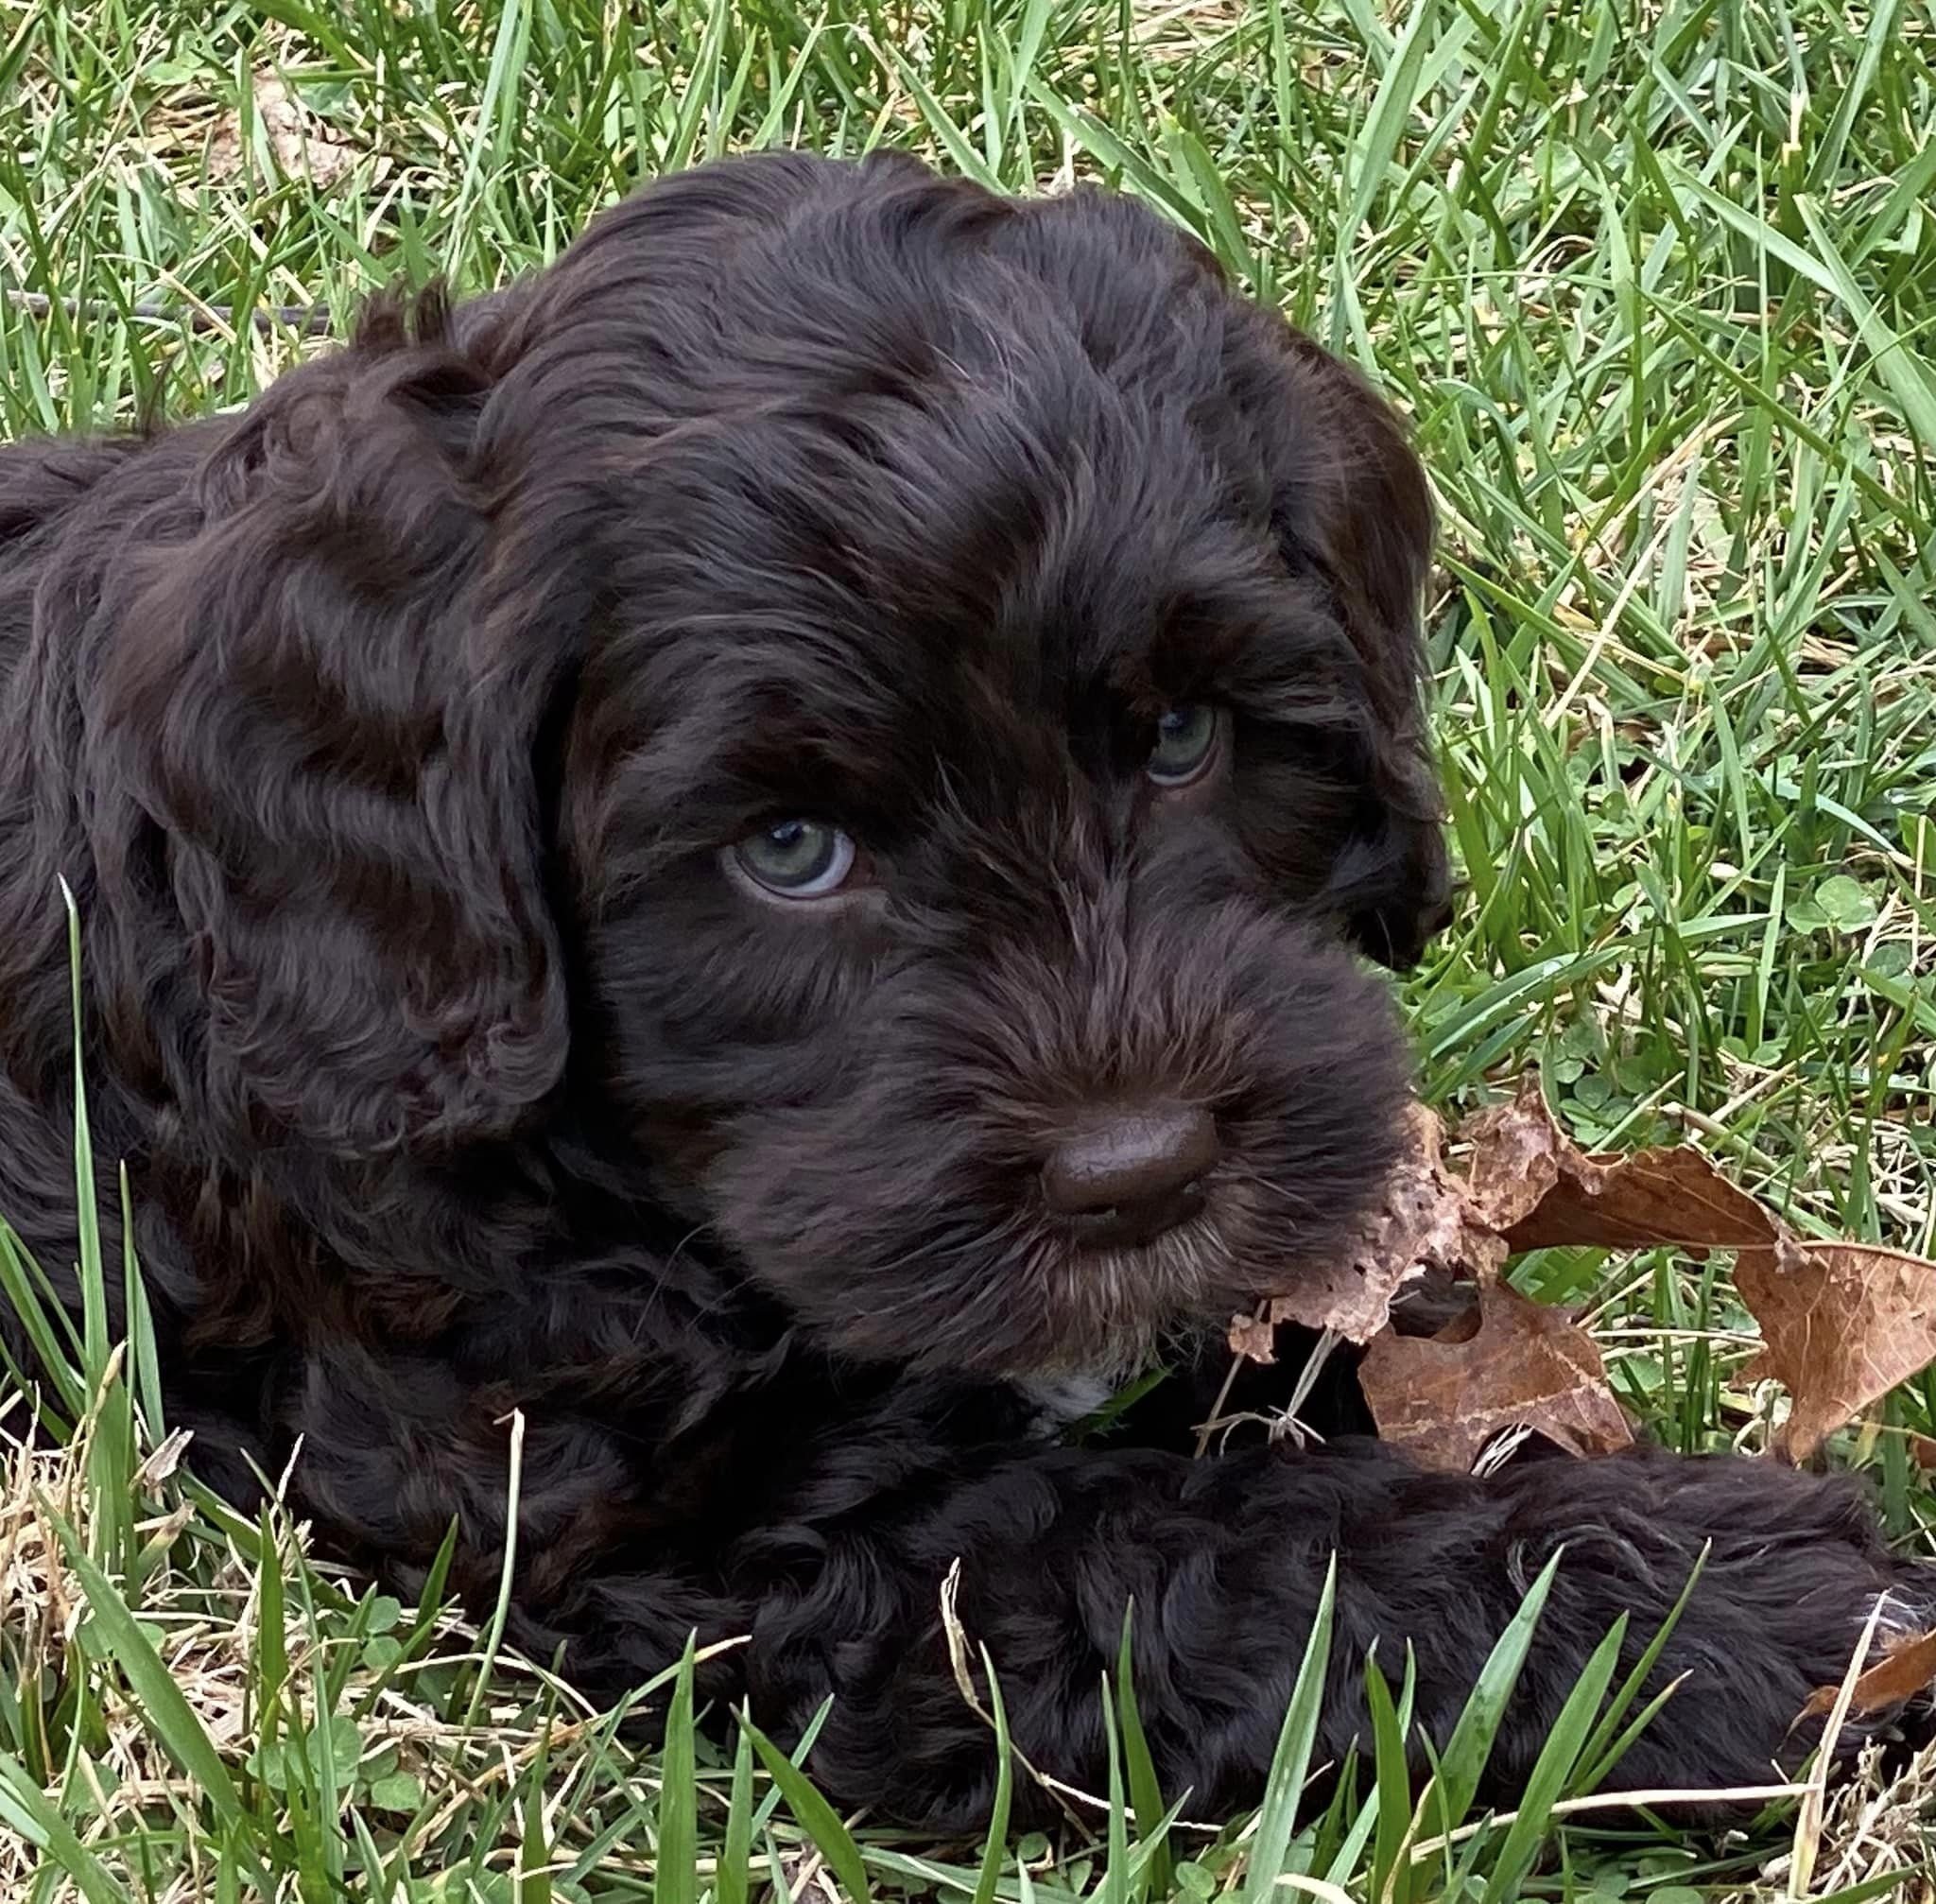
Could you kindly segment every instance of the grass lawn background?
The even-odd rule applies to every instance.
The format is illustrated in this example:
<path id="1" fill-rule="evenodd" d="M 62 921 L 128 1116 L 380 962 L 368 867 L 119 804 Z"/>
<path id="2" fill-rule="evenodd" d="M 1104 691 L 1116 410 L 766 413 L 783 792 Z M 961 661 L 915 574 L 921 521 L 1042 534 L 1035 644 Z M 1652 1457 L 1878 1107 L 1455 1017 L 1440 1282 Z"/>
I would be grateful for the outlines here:
<path id="1" fill-rule="evenodd" d="M 1243 282 L 1373 372 L 1410 416 L 1443 503 L 1442 563 L 1429 611 L 1443 763 L 1467 894 L 1456 928 L 1406 989 L 1432 1099 L 1457 1110 L 1533 1065 L 1576 1136 L 1595 1147 L 1691 1135 L 1807 1231 L 1929 1248 L 1936 998 L 1936 13 L 1926 4 L 1460 0 L 1089 5 L 1036 0 L 617 5 L 617 0 L 354 0 L 190 7 L 174 0 L 0 0 L 0 433 L 14 435 L 237 404 L 318 338 L 227 314 L 322 303 L 339 325 L 361 292 L 398 274 L 481 287 L 553 255 L 592 210 L 648 176 L 720 151 L 785 140 L 848 153 L 892 142 L 1010 187 L 1118 182 L 1198 231 Z M 703 1898 L 923 1894 L 1046 1904 L 1230 1896 L 1690 1898 L 1914 1893 L 1936 1769 L 1856 1786 L 1818 1818 L 1792 1800 L 1726 1843 L 1683 1836 L 1670 1817 L 1531 1806 L 1517 1827 L 1423 1814 L 1407 1848 L 1390 1754 L 1382 1809 L 1276 1810 L 1217 1837 L 1106 1807 L 1055 1842 L 930 1846 L 822 1814 L 788 1772 L 775 1791 L 757 1755 L 723 1765 L 681 1724 L 663 1760 L 435 1610 L 402 1607 L 307 1566 L 296 1529 L 235 1524 L 158 1458 L 139 1351 L 118 1360 L 95 1318 L 49 1411 L 82 1427 L 70 1448 L 0 1448 L 0 1898 Z M 1753 1330 L 1720 1264 L 1555 1253 L 1516 1266 L 1524 1288 L 1588 1308 L 1624 1399 L 1674 1447 L 1763 1446 L 1776 1397 L 1741 1380 Z M 1893 1532 L 1925 1549 L 1935 1517 L 1912 1437 L 1936 1430 L 1936 1379 L 1922 1376 L 1836 1445 L 1872 1471 Z M 1136 1796 L 1133 1715 L 1124 1712 L 1124 1788 Z"/>

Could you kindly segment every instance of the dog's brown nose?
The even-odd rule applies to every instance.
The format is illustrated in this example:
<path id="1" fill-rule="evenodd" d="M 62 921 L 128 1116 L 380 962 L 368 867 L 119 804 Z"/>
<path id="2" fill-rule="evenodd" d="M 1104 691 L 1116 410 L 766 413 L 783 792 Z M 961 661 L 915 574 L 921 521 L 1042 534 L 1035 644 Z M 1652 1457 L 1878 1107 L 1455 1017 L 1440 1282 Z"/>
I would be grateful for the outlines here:
<path id="1" fill-rule="evenodd" d="M 1128 1245 L 1148 1241 L 1195 1212 L 1202 1203 L 1201 1179 L 1218 1160 L 1219 1149 L 1216 1122 L 1207 1111 L 1172 1102 L 1112 1106 L 1084 1119 L 1068 1132 L 1050 1153 L 1042 1169 L 1043 1192 L 1049 1210 L 1071 1220 L 1083 1239 L 1098 1244 Z"/>

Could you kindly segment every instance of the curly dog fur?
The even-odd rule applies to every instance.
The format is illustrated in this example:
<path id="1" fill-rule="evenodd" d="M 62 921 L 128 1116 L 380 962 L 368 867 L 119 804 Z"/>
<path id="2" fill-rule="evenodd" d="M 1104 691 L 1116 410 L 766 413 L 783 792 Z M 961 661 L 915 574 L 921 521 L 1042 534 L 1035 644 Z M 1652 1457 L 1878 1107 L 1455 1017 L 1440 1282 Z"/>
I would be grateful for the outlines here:
<path id="1" fill-rule="evenodd" d="M 513 1635 L 601 1693 L 637 1684 L 687 1640 L 748 1636 L 704 1668 L 702 1690 L 792 1736 L 835 1695 L 811 1767 L 830 1792 L 908 1820 L 965 1825 L 988 1805 L 994 1747 L 951 1679 L 937 1591 L 959 1557 L 961 1618 L 1001 1671 L 1017 1742 L 1036 1765 L 1094 1790 L 1106 1749 L 1098 1688 L 1132 1600 L 1141 1708 L 1166 1788 L 1203 1815 L 1255 1795 L 1327 1566 L 1339 1556 L 1336 1663 L 1317 1749 L 1335 1760 L 1358 1726 L 1363 1653 L 1416 1661 L 1421 1729 L 1440 1741 L 1532 1568 L 1568 1543 L 1541 1636 L 1487 1775 L 1510 1797 L 1582 1660 L 1623 1609 L 1637 1654 L 1710 1542 L 1707 1568 L 1655 1679 L 1688 1678 L 1624 1768 L 1643 1785 L 1755 1781 L 1806 1747 L 1789 1726 L 1812 1688 L 1838 1676 L 1878 1593 L 1922 1598 L 1847 1483 L 1731 1460 L 1522 1461 L 1485 1480 L 1424 1473 L 1363 1435 L 1188 1458 L 1227 1315 L 1327 1252 L 1380 1188 L 1409 1080 L 1405 1043 L 1373 959 L 1402 965 L 1441 921 L 1446 875 L 1420 707 L 1417 611 L 1432 528 L 1425 481 L 1391 414 L 1355 375 L 1230 289 L 1201 249 L 1134 203 L 1101 194 L 1011 202 L 897 159 L 845 164 L 774 154 L 674 177 L 609 212 L 548 271 L 475 304 L 378 303 L 348 347 L 295 369 L 241 413 L 116 440 L 15 444 L 0 466 L 0 1208 L 50 1269 L 75 1255 L 66 880 L 83 917 L 87 1055 L 99 1154 L 127 1161 L 170 1401 L 209 1480 L 241 1500 L 298 1445 L 291 1497 L 335 1550 L 407 1584 L 457 1522 L 457 1584 L 488 1598 L 505 1536 L 509 1413 L 526 1415 Z M 1160 1212 L 1090 1193 L 1156 1124 L 1199 1149 Z M 1058 1441 L 1069 1399 L 1165 1358 L 1179 1373 L 1099 1442 Z M 825 891 L 786 858 L 825 847 Z M 1157 770 L 1181 734 L 1190 773 Z"/>

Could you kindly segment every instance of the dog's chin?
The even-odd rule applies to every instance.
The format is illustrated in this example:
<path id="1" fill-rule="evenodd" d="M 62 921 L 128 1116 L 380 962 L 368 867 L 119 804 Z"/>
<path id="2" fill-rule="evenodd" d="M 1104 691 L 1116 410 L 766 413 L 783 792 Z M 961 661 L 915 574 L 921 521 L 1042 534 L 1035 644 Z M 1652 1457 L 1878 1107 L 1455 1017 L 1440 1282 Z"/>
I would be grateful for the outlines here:
<path id="1" fill-rule="evenodd" d="M 1213 1205 L 1147 1241 L 1100 1247 L 1046 1225 L 1015 1224 L 930 1254 L 923 1275 L 909 1279 L 908 1263 L 885 1264 L 873 1275 L 863 1264 L 803 1278 L 797 1258 L 750 1262 L 756 1280 L 784 1298 L 819 1341 L 846 1358 L 981 1378 L 1121 1385 L 1227 1325 L 1234 1309 L 1247 1306 L 1283 1274 L 1236 1250 Z"/>
<path id="2" fill-rule="evenodd" d="M 1040 1290 L 1041 1334 L 1002 1375 L 1028 1377 L 1090 1376 L 1120 1385 L 1156 1365 L 1227 1317 L 1242 1281 L 1226 1236 L 1213 1214 L 1205 1213 L 1184 1221 L 1150 1241 L 1132 1246 L 1094 1246 L 1059 1238 L 1044 1239 L 1034 1279 Z"/>

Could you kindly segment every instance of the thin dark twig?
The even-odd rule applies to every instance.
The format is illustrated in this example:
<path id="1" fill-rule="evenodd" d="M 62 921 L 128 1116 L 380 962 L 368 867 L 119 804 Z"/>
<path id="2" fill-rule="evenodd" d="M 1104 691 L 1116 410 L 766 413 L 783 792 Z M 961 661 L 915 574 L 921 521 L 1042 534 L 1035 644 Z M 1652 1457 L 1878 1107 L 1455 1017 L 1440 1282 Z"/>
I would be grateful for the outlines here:
<path id="1" fill-rule="evenodd" d="M 237 314 L 233 306 L 217 304 L 139 303 L 126 308 L 105 299 L 55 298 L 43 293 L 9 288 L 4 294 L 10 306 L 43 317 L 59 310 L 73 319 L 125 315 L 140 320 L 175 324 L 185 321 L 192 332 L 207 333 L 233 326 Z M 252 307 L 246 316 L 259 333 L 268 334 L 290 328 L 306 337 L 325 334 L 331 327 L 331 315 L 326 305 Z"/>

